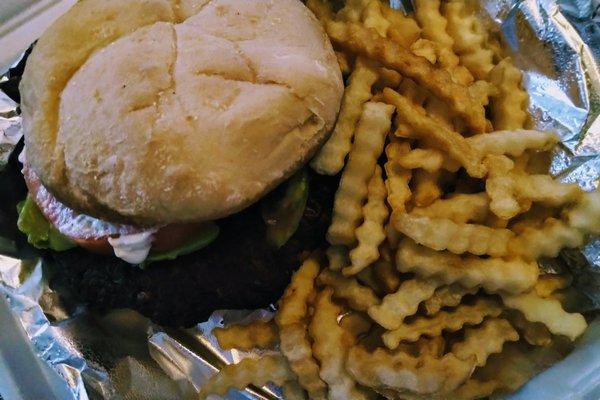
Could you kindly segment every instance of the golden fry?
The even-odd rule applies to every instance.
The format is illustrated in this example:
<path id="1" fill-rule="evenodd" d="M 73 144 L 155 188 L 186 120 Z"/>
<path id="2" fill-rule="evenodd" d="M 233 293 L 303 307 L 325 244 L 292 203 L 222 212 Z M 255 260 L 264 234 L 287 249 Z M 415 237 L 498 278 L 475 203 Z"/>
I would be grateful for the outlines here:
<path id="1" fill-rule="evenodd" d="M 372 306 L 380 303 L 379 299 L 370 287 L 361 285 L 353 277 L 345 277 L 338 273 L 326 269 L 321 272 L 318 278 L 319 284 L 331 287 L 334 291 L 334 297 L 345 300 L 346 300 L 352 309 L 360 311 L 365 311 Z"/>
<path id="2" fill-rule="evenodd" d="M 455 343 L 452 347 L 452 351 L 458 358 L 466 360 L 475 356 L 477 361 L 476 365 L 480 367 L 486 364 L 488 357 L 492 354 L 501 352 L 504 343 L 511 341 L 518 341 L 519 335 L 506 319 L 493 318 L 485 320 L 481 326 L 465 329 L 465 337 L 463 341 Z"/>
<path id="3" fill-rule="evenodd" d="M 528 95 L 521 86 L 522 74 L 512 63 L 509 57 L 503 60 L 490 71 L 489 78 L 498 90 L 497 94 L 493 96 L 490 105 L 492 116 L 492 122 L 495 130 L 507 130 L 524 128 L 528 120 Z"/>
<path id="4" fill-rule="evenodd" d="M 235 348 L 240 350 L 247 351 L 257 348 L 260 349 L 272 349 L 279 341 L 277 327 L 273 322 L 258 321 L 245 325 L 233 325 L 222 328 L 214 328 L 213 333 L 219 342 L 219 346 L 223 349 L 231 349 Z"/>
<path id="5" fill-rule="evenodd" d="M 424 302 L 424 307 L 427 315 L 433 315 L 438 313 L 443 307 L 454 307 L 460 304 L 463 297 L 470 294 L 474 294 L 478 291 L 478 287 L 470 288 L 466 288 L 457 284 L 452 284 L 438 288 L 431 297 Z"/>

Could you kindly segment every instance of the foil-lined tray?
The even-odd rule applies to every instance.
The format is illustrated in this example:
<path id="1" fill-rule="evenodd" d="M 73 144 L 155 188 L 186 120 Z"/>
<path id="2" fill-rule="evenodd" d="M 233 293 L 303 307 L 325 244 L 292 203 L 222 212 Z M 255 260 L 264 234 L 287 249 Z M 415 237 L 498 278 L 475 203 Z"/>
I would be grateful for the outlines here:
<path id="1" fill-rule="evenodd" d="M 0 255 L 0 390 L 8 400 L 23 398 L 92 399 L 194 399 L 202 382 L 221 366 L 255 354 L 221 350 L 211 332 L 214 327 L 229 323 L 273 318 L 273 310 L 215 312 L 209 320 L 191 329 L 169 329 L 156 325 L 133 311 L 118 310 L 102 316 L 92 314 L 83 307 L 66 310 L 59 296 L 48 286 L 48 274 L 44 259 L 16 258 L 13 253 L 16 244 L 0 236 L 0 247 L 8 256 Z M 600 0 L 482 0 L 482 12 L 493 28 L 501 34 L 512 53 L 516 65 L 524 71 L 524 84 L 531 97 L 530 109 L 536 128 L 558 132 L 562 142 L 554 155 L 550 173 L 565 181 L 578 183 L 587 190 L 598 188 L 600 176 Z M 600 399 L 600 320 L 593 322 L 574 352 L 563 361 L 535 378 L 510 399 Z M 542 268 L 554 271 L 566 268 L 574 275 L 576 287 L 590 299 L 581 311 L 597 311 L 600 307 L 600 239 L 596 239 L 582 250 L 564 252 L 558 261 L 543 263 Z M 17 103 L 0 90 L 0 173 L 22 137 Z M 230 391 L 225 399 L 281 399 L 281 390 L 269 386 L 238 392 Z M 397 8 L 410 8 L 410 1 L 390 0 L 391 5 Z M 10 77 L 0 75 L 0 88 Z M 28 377 L 19 376 L 19 367 Z M 45 393 L 44 397 L 36 397 L 36 393 Z"/>

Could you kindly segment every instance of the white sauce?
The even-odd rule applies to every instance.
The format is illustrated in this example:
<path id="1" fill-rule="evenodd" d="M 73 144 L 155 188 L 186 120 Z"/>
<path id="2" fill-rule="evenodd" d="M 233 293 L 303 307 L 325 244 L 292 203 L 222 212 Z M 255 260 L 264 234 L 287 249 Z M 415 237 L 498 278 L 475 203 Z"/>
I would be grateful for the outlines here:
<path id="1" fill-rule="evenodd" d="M 140 264 L 146 259 L 150 251 L 155 231 L 151 230 L 140 233 L 128 235 L 122 235 L 116 238 L 108 238 L 109 243 L 113 247 L 115 255 L 119 258 L 131 264 Z"/>

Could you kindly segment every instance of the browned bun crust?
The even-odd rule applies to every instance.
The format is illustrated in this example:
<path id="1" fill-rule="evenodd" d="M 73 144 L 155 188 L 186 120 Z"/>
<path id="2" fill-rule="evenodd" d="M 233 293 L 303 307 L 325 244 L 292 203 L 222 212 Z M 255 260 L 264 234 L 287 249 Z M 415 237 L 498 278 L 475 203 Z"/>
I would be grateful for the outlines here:
<path id="1" fill-rule="evenodd" d="M 314 153 L 334 124 L 343 91 L 341 75 L 330 42 L 312 14 L 298 0 L 226 0 L 173 2 L 165 0 L 82 0 L 55 23 L 39 41 L 28 62 L 21 86 L 22 104 L 28 161 L 47 189 L 68 206 L 83 213 L 109 220 L 142 225 L 196 222 L 224 217 L 248 206 L 286 178 Z"/>

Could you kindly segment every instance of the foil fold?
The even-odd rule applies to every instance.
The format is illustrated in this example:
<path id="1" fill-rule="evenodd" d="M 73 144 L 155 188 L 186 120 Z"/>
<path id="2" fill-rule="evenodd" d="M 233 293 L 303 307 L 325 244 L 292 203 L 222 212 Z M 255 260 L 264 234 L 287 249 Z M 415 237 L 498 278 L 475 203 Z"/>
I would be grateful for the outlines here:
<path id="1" fill-rule="evenodd" d="M 0 300 L 5 299 L 39 359 L 53 370 L 61 390 L 69 394 L 63 399 L 193 399 L 204 381 L 223 365 L 261 354 L 221 350 L 211 330 L 226 323 L 245 322 L 272 318 L 273 310 L 215 312 L 209 320 L 192 329 L 167 329 L 156 325 L 132 311 L 117 310 L 104 316 L 90 315 L 84 307 L 66 308 L 48 285 L 43 260 L 17 259 L 0 255 Z M 550 172 L 563 181 L 579 183 L 586 191 L 598 188 L 600 177 L 600 32 L 600 0 L 482 0 L 482 12 L 493 28 L 502 34 L 516 65 L 524 71 L 524 84 L 530 95 L 530 108 L 536 129 L 557 131 L 561 138 L 561 144 L 555 152 Z M 575 286 L 590 298 L 591 302 L 583 311 L 600 310 L 600 239 L 596 239 L 582 250 L 563 251 L 560 259 L 541 264 L 546 271 L 557 272 L 566 268 L 573 274 Z M 17 103 L 0 90 L 0 172 L 22 138 L 21 122 Z M 263 388 L 252 388 L 242 392 L 230 391 L 225 399 L 282 399 L 280 388 L 268 386 Z M 410 0 L 390 0 L 394 8 L 410 9 Z M 597 365 L 585 365 L 591 371 L 598 371 L 590 380 L 600 381 L 600 360 Z M 527 385 L 525 393 L 532 393 L 533 382 Z M 0 89 L 7 78 L 0 76 Z M 565 400 L 580 398 L 573 394 Z M 514 398 L 526 398 L 517 393 Z M 600 343 L 599 335 L 593 341 Z"/>

